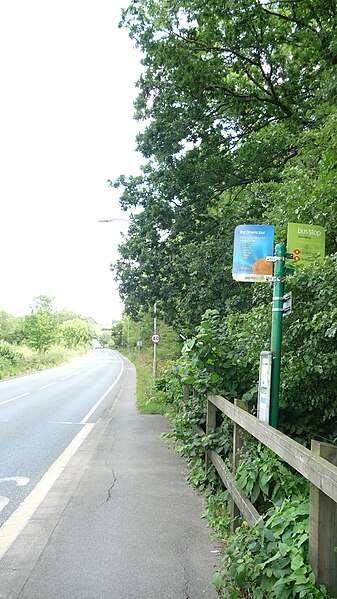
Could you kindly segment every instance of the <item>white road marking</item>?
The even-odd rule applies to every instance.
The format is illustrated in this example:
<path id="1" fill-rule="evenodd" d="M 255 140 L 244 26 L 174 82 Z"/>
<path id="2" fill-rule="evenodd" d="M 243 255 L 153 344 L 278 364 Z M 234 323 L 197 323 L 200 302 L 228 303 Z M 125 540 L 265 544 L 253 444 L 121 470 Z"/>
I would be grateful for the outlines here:
<path id="1" fill-rule="evenodd" d="M 61 421 L 53 422 L 48 422 L 48 424 L 52 424 L 52 425 L 56 424 L 65 425 L 74 425 L 83 426 L 83 423 L 79 422 Z"/>
<path id="2" fill-rule="evenodd" d="M 0 483 L 5 482 L 11 482 L 11 481 L 15 482 L 17 486 L 25 486 L 29 483 L 30 479 L 31 478 L 26 477 L 15 476 L 11 477 L 8 477 L 0 478 Z"/>
<path id="3" fill-rule="evenodd" d="M 122 360 L 120 360 L 122 367 L 120 372 L 118 376 L 114 382 L 101 397 L 91 409 L 83 419 L 82 418 L 81 424 L 85 424 L 103 401 L 109 393 L 117 383 L 121 377 L 123 373 L 124 367 Z"/>
<path id="4" fill-rule="evenodd" d="M 74 375 L 73 374 L 68 376 L 67 376 L 61 379 L 61 381 L 64 381 L 69 379 L 73 377 Z"/>
<path id="5" fill-rule="evenodd" d="M 68 463 L 85 439 L 95 424 L 87 423 L 75 437 L 64 451 L 52 465 L 30 493 L 2 526 L 0 530 L 0 560 L 25 527 L 53 485 L 62 473 Z"/>
<path id="6" fill-rule="evenodd" d="M 28 484 L 30 480 L 29 478 L 25 477 L 19 477 L 13 476 L 15 477 L 8 477 L 0 478 L 0 483 L 5 482 L 15 482 L 17 486 L 24 486 Z M 0 512 L 10 503 L 10 499 L 9 498 L 4 496 L 0 496 Z"/>
<path id="7" fill-rule="evenodd" d="M 57 381 L 55 381 L 53 382 L 43 386 L 39 387 L 38 390 L 42 390 L 50 387 L 54 385 L 56 385 Z"/>
<path id="8" fill-rule="evenodd" d="M 0 512 L 7 506 L 10 501 L 8 497 L 0 496 Z"/>
<path id="9" fill-rule="evenodd" d="M 31 394 L 28 392 L 14 397 L 10 399 L 4 401 L 0 403 L 0 406 L 4 405 L 13 401 L 29 395 Z"/>

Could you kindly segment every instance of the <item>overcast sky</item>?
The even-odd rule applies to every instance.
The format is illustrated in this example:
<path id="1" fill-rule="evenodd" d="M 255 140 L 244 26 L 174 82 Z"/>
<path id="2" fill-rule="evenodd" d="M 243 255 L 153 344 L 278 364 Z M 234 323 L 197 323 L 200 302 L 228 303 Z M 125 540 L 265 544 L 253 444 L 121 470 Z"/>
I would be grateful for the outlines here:
<path id="1" fill-rule="evenodd" d="M 121 174 L 137 174 L 141 157 L 135 151 L 135 137 L 138 127 L 133 118 L 133 101 L 138 93 L 134 84 L 140 73 L 139 56 L 125 29 L 118 29 L 121 8 L 129 3 L 123 0 L 9 0 L 0 2 L 0 77 L 1 83 L 0 106 L 0 191 L 1 213 L 0 244 L 0 308 L 16 316 L 27 314 L 34 297 L 41 294 L 54 296 L 56 309 L 65 308 L 94 318 L 102 324 L 120 318 L 122 308 L 109 265 L 115 258 L 121 230 L 128 226 L 123 221 L 103 224 L 97 222 L 100 218 L 127 217 L 118 207 L 118 192 L 108 187 L 107 179 L 115 179 Z"/>

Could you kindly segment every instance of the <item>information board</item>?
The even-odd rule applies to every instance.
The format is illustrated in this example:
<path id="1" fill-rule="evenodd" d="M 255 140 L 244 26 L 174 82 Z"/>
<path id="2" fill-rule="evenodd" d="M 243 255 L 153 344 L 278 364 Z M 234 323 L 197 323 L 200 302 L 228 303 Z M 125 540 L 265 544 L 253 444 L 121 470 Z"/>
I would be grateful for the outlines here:
<path id="1" fill-rule="evenodd" d="M 294 263 L 312 263 L 316 258 L 324 259 L 325 255 L 325 231 L 323 227 L 316 225 L 312 225 L 300 223 L 288 223 L 287 250 L 288 253 L 293 254 Z"/>
<path id="2" fill-rule="evenodd" d="M 274 248 L 274 226 L 270 225 L 240 225 L 235 228 L 234 246 L 233 269 L 232 273 L 235 280 L 245 282 L 264 282 L 269 281 L 273 273 L 273 263 L 265 261 L 267 256 L 273 256 Z"/>

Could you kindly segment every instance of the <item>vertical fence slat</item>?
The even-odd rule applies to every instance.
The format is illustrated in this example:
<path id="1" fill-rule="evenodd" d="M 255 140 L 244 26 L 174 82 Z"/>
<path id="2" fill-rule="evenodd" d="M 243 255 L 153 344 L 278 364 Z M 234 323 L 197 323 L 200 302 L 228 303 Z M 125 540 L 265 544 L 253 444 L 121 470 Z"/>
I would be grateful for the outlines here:
<path id="1" fill-rule="evenodd" d="M 333 551 L 337 544 L 337 504 L 311 483 L 310 494 L 310 522 L 309 545 L 309 561 L 315 574 L 317 587 L 325 583 L 328 593 L 333 596 L 337 595 L 337 553 Z M 329 444 L 312 441 L 311 446 L 312 452 L 337 466 L 337 447 Z"/>
<path id="2" fill-rule="evenodd" d="M 246 431 L 241 427 L 238 424 L 234 423 L 233 440 L 233 474 L 235 478 L 236 470 L 243 452 L 244 452 L 244 442 L 247 435 Z M 232 515 L 231 530 L 233 533 L 239 525 L 239 521 L 240 511 L 233 499 L 232 504 Z M 248 412 L 248 406 L 247 402 L 243 400 L 235 399 L 234 401 L 234 405 Z"/>

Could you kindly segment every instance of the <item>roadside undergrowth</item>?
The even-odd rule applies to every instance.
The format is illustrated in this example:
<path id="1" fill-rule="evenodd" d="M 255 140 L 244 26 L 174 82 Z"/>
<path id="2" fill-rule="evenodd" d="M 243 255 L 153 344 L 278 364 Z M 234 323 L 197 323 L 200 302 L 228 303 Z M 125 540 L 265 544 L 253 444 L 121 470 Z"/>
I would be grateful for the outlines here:
<path id="1" fill-rule="evenodd" d="M 143 350 L 142 353 L 135 351 L 123 351 L 123 355 L 132 361 L 136 369 L 137 381 L 136 392 L 137 396 L 136 405 L 140 413 L 147 414 L 165 414 L 168 410 L 168 406 L 165 395 L 157 386 L 157 380 L 160 380 L 163 373 L 169 364 L 169 360 L 162 360 L 158 366 L 158 377 L 154 379 L 153 372 L 153 358 L 151 350 Z"/>
<path id="2" fill-rule="evenodd" d="M 234 533 L 230 532 L 232 501 L 213 467 L 205 468 L 205 451 L 213 449 L 220 455 L 230 470 L 232 470 L 232 424 L 228 418 L 221 417 L 216 429 L 202 436 L 195 431 L 194 424 L 205 429 L 206 403 L 203 396 L 196 397 L 192 395 L 183 403 L 181 382 L 176 369 L 157 382 L 166 392 L 166 400 L 171 406 L 171 421 L 174 429 L 162 436 L 187 460 L 189 467 L 188 482 L 204 493 L 204 516 L 215 537 L 221 542 L 223 556 L 212 581 L 221 599 L 320 599 L 329 597 L 324 586 L 316 588 L 314 574 L 308 562 L 309 514 L 309 484 L 271 451 L 251 437 L 247 440 L 244 453 L 236 473 L 237 484 L 244 494 L 254 505 L 262 517 L 251 529 L 242 517 L 238 522 L 239 526 Z"/>

